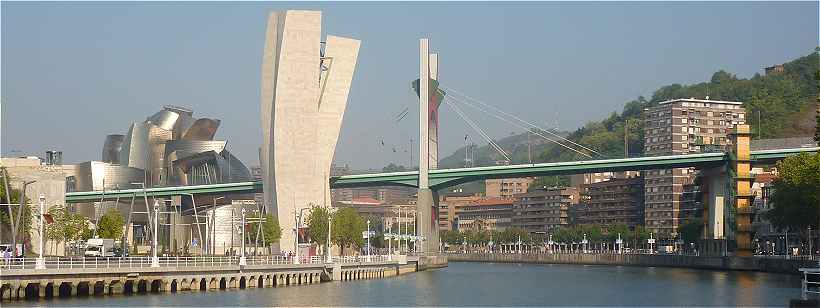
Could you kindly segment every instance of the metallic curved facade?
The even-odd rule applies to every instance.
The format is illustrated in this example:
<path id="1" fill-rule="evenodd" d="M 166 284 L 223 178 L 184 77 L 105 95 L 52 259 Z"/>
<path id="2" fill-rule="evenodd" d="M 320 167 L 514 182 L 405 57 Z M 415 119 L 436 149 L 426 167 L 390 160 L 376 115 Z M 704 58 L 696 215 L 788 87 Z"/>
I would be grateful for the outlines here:
<path id="1" fill-rule="evenodd" d="M 148 139 L 151 123 L 132 123 L 130 128 L 124 139 L 120 154 L 120 164 L 125 166 L 142 169 L 147 169 L 148 165 L 149 147 Z"/>
<path id="2" fill-rule="evenodd" d="M 76 165 L 75 169 L 76 187 L 76 191 L 91 191 L 93 190 L 100 191 L 104 189 L 109 190 L 119 187 L 121 189 L 135 188 L 131 183 L 142 182 L 144 175 L 143 170 L 100 161 L 90 161 Z"/>
<path id="3" fill-rule="evenodd" d="M 115 134 L 106 136 L 102 151 L 102 161 L 108 163 L 119 164 L 120 160 L 120 154 L 123 144 L 125 135 Z"/>
<path id="4" fill-rule="evenodd" d="M 163 110 L 159 112 L 148 118 L 148 121 L 152 124 L 160 128 L 168 131 L 172 131 L 177 121 L 180 117 L 180 114 L 167 110 Z"/>
<path id="5" fill-rule="evenodd" d="M 215 135 L 218 128 L 220 124 L 220 120 L 202 118 L 197 120 L 185 131 L 184 131 L 181 139 L 188 140 L 212 140 Z"/>
<path id="6" fill-rule="evenodd" d="M 143 122 L 132 123 L 126 135 L 110 135 L 106 137 L 102 153 L 102 162 L 92 161 L 78 165 L 76 191 L 103 190 L 103 178 L 105 188 L 110 189 L 115 185 L 128 184 L 138 182 L 145 183 L 146 187 L 187 185 L 192 183 L 201 184 L 215 184 L 233 181 L 247 181 L 251 179 L 250 173 L 245 165 L 226 150 L 227 141 L 212 140 L 220 124 L 220 120 L 207 118 L 195 119 L 191 109 L 173 106 L 165 106 L 162 110 L 150 116 Z"/>

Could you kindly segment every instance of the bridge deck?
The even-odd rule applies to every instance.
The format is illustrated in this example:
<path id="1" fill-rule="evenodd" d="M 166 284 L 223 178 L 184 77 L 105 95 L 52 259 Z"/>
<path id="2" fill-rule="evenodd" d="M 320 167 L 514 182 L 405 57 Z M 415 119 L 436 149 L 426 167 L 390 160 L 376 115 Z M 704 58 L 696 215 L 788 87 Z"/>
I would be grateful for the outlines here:
<path id="1" fill-rule="evenodd" d="M 696 167 L 700 168 L 721 165 L 729 162 L 730 158 L 725 153 L 702 153 L 696 154 L 581 161 L 516 165 L 430 170 L 430 180 L 431 188 L 438 189 L 471 181 L 494 178 L 508 178 L 532 176 L 564 175 L 597 172 L 632 171 L 686 167 Z M 66 194 L 66 202 L 71 203 L 100 201 L 104 194 L 106 200 L 146 196 L 155 197 L 163 197 L 192 194 L 258 193 L 262 191 L 262 181 L 219 184 L 155 188 L 106 191 L 71 192 Z M 416 186 L 418 179 L 418 171 L 351 175 L 330 178 L 330 188 L 381 186 Z M 807 152 L 818 152 L 818 147 L 751 151 L 752 163 L 761 164 L 768 164 L 792 155 Z"/>

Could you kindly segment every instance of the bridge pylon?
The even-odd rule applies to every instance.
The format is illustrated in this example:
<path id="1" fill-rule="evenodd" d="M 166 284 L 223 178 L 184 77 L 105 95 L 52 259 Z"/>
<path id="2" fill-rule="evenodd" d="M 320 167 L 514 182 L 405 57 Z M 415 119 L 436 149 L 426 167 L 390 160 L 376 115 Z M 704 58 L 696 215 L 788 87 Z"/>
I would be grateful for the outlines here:
<path id="1" fill-rule="evenodd" d="M 419 139 L 428 142 L 419 142 L 419 170 L 417 200 L 417 235 L 424 237 L 420 246 L 421 252 L 428 253 L 437 252 L 439 248 L 438 228 L 436 202 L 436 195 L 429 187 L 429 170 L 432 164 L 434 169 L 437 164 L 430 163 L 437 158 L 431 155 L 430 128 L 430 91 L 431 71 L 437 75 L 437 56 L 429 54 L 429 40 L 423 37 L 420 41 L 420 72 L 418 88 L 419 92 Z"/>

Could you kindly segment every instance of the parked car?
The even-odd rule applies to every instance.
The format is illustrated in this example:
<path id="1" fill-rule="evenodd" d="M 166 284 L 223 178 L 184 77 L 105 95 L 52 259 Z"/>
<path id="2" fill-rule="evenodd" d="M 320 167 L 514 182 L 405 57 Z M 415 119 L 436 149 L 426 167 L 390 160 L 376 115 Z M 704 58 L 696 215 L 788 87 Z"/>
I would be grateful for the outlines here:
<path id="1" fill-rule="evenodd" d="M 123 250 L 122 248 L 116 247 L 113 250 L 113 256 L 116 257 L 128 257 L 129 255 L 128 249 L 126 248 Z"/>
<path id="2" fill-rule="evenodd" d="M 86 249 L 83 256 L 92 257 L 110 257 L 114 256 L 114 239 L 102 239 L 96 238 L 94 239 L 89 239 L 86 243 Z"/>

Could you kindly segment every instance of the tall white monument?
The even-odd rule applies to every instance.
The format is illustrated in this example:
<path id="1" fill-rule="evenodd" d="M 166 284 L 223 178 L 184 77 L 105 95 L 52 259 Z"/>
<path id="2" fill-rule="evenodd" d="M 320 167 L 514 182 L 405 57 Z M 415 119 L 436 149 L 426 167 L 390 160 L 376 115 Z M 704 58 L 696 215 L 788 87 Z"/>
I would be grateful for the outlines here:
<path id="1" fill-rule="evenodd" d="M 278 247 L 284 251 L 295 251 L 295 227 L 294 215 L 301 209 L 323 204 L 325 198 L 329 173 L 356 64 L 360 41 L 352 39 L 328 35 L 323 42 L 321 32 L 321 11 L 289 11 L 269 13 L 262 63 L 261 88 L 261 116 L 263 132 L 263 140 L 260 156 L 263 172 L 264 203 L 269 213 L 277 216 L 283 232 Z"/>

